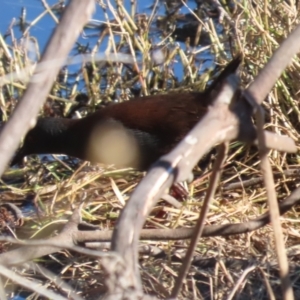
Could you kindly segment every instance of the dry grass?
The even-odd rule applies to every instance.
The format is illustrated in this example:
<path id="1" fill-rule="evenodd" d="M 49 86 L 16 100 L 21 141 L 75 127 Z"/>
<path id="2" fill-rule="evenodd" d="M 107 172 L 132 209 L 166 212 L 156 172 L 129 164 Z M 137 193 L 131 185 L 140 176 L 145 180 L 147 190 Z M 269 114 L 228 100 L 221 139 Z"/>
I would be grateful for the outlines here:
<path id="1" fill-rule="evenodd" d="M 192 47 L 191 41 L 187 40 L 185 45 L 176 43 L 170 29 L 181 16 L 178 12 L 171 16 L 162 15 L 157 23 L 157 14 L 153 11 L 153 19 L 148 15 L 135 15 L 120 4 L 106 2 L 108 11 L 112 12 L 110 5 L 117 7 L 112 22 L 105 13 L 106 20 L 99 28 L 98 41 L 89 49 L 83 45 L 77 45 L 73 53 L 97 53 L 109 39 L 105 51 L 115 53 L 123 52 L 131 54 L 136 63 L 132 65 L 106 62 L 83 63 L 75 75 L 61 71 L 40 114 L 50 116 L 62 115 L 69 116 L 78 105 L 75 100 L 89 98 L 88 102 L 77 113 L 83 114 L 116 99 L 121 102 L 130 99 L 136 93 L 144 95 L 175 91 L 203 89 L 211 74 L 200 75 L 199 47 Z M 108 166 L 90 166 L 87 162 L 62 161 L 58 160 L 43 162 L 29 157 L 23 173 L 12 176 L 26 179 L 15 183 L 1 183 L 2 201 L 33 202 L 37 211 L 27 217 L 25 225 L 18 232 L 20 237 L 45 237 L 62 226 L 64 220 L 71 214 L 72 208 L 84 202 L 83 219 L 105 229 L 112 229 L 122 207 L 143 175 L 133 171 L 117 170 Z M 251 233 L 226 238 L 220 237 L 201 239 L 196 254 L 197 261 L 191 269 L 182 292 L 181 299 L 280 299 L 280 287 L 270 225 Z M 217 63 L 223 66 L 231 57 L 240 52 L 245 57 L 241 75 L 243 86 L 249 84 L 277 47 L 296 25 L 299 18 L 299 7 L 286 1 L 257 1 L 239 2 L 224 8 L 230 17 L 223 19 L 224 32 L 217 35 L 216 23 L 209 19 L 195 21 L 212 42 L 205 49 L 213 54 Z M 207 224 L 220 224 L 246 221 L 267 211 L 265 190 L 262 184 L 224 192 L 222 186 L 232 182 L 253 178 L 259 175 L 257 150 L 233 142 L 222 178 L 222 183 L 208 216 Z M 299 58 L 295 57 L 293 64 L 288 67 L 264 103 L 268 122 L 266 126 L 269 130 L 292 137 L 295 141 L 299 141 L 299 87 L 300 67 Z M 162 242 L 148 241 L 143 243 L 163 249 L 163 255 L 155 257 L 142 256 L 140 260 L 145 291 L 164 298 L 170 292 L 180 264 L 178 259 L 185 251 L 188 241 L 174 242 Z M 89 299 L 96 299 L 104 290 L 102 277 L 97 262 L 83 256 L 65 251 L 44 259 L 45 265 L 56 272 Z M 206 178 L 187 185 L 189 196 L 181 210 L 170 207 L 163 202 L 157 203 L 145 227 L 166 228 L 191 227 L 195 223 L 208 182 Z M 299 274 L 299 208 L 295 207 L 282 218 L 296 299 L 300 299 Z M 0 35 L 0 76 L 32 67 L 33 63 L 30 59 L 26 46 L 18 40 L 3 39 Z M 286 178 L 281 171 L 298 166 L 299 156 L 272 151 L 269 156 L 275 173 L 279 173 L 276 183 L 277 198 L 282 201 L 298 184 L 298 178 Z M 0 90 L 2 119 L 6 120 L 26 87 L 26 80 L 17 78 L 8 82 Z M 160 44 L 165 63 L 155 67 L 150 49 Z M 23 37 L 34 46 L 37 42 L 29 29 Z M 175 78 L 174 59 L 182 70 L 182 78 Z M 24 275 L 38 279 L 34 274 L 23 273 Z M 202 9 L 199 14 L 202 18 L 205 14 Z M 36 57 L 40 55 L 36 46 Z M 52 284 L 39 277 L 46 284 Z M 160 29 L 158 38 L 158 24 Z"/>

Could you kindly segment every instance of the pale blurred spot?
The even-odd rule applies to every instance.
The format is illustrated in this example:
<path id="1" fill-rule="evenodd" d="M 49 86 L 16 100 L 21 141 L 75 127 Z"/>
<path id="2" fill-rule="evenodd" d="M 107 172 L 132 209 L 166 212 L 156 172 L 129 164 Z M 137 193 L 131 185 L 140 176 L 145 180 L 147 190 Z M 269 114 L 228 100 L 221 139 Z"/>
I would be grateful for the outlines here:
<path id="1" fill-rule="evenodd" d="M 94 129 L 90 136 L 88 146 L 86 149 L 86 157 L 92 162 L 97 162 L 107 164 L 113 164 L 118 167 L 128 167 L 139 168 L 140 162 L 140 152 L 139 147 L 135 138 L 131 131 L 125 129 L 123 125 L 116 121 L 112 120 L 108 120 L 107 122 L 98 125 Z"/>
<path id="2" fill-rule="evenodd" d="M 23 38 L 21 42 L 22 46 L 31 62 L 34 63 L 38 62 L 40 58 L 39 46 L 35 39 L 27 38 Z"/>
<path id="3" fill-rule="evenodd" d="M 160 65 L 164 63 L 166 58 L 163 50 L 162 47 L 158 47 L 156 48 L 151 50 L 151 59 L 153 63 L 155 66 Z"/>

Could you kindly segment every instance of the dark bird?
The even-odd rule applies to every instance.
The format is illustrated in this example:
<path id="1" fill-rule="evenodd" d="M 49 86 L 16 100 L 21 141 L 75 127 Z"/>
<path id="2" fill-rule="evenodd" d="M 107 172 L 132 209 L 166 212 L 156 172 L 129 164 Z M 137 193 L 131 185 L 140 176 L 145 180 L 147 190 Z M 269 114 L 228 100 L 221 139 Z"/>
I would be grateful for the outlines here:
<path id="1" fill-rule="evenodd" d="M 192 128 L 205 114 L 221 84 L 231 74 L 235 73 L 241 61 L 239 56 L 229 63 L 221 73 L 204 92 L 191 92 L 139 97 L 132 100 L 108 106 L 82 119 L 52 118 L 39 118 L 35 127 L 28 132 L 23 144 L 12 161 L 12 165 L 16 164 L 25 156 L 32 154 L 63 154 L 94 162 L 99 162 L 124 167 L 131 167 L 141 170 L 145 170 L 161 156 L 169 152 Z"/>

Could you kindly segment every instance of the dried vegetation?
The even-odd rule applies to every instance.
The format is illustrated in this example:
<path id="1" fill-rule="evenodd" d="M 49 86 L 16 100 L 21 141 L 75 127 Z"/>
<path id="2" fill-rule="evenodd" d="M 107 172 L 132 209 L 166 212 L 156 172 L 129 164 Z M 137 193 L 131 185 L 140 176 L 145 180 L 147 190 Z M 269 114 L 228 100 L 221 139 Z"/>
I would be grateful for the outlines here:
<path id="1" fill-rule="evenodd" d="M 247 86 L 299 20 L 299 5 L 290 1 L 233 1 L 218 8 L 212 0 L 200 5 L 194 10 L 187 7 L 192 1 L 183 2 L 175 1 L 165 1 L 169 9 L 162 9 L 163 3 L 158 1 L 144 14 L 136 13 L 143 4 L 135 0 L 127 10 L 120 1 L 98 5 L 98 10 L 103 9 L 104 20 L 89 23 L 82 34 L 87 36 L 86 40 L 81 39 L 73 49 L 72 55 L 101 53 L 128 53 L 135 59 L 133 64 L 91 61 L 87 63 L 83 61 L 79 66 L 62 68 L 41 111 L 41 116 L 82 116 L 113 101 L 126 101 L 135 96 L 203 89 L 212 77 L 237 53 L 242 53 L 244 59 L 241 76 L 243 86 Z M 93 165 L 59 157 L 49 160 L 38 157 L 29 157 L 23 169 L 11 169 L 4 174 L 1 186 L 1 201 L 14 203 L 22 206 L 25 213 L 25 224 L 15 232 L 19 238 L 41 238 L 54 234 L 71 214 L 73 209 L 83 203 L 82 216 L 85 221 L 99 226 L 103 229 L 112 229 L 120 211 L 143 175 L 132 170 L 116 170 L 111 166 Z M 194 261 L 183 287 L 180 299 L 280 299 L 280 285 L 271 229 L 269 225 L 253 232 L 229 237 L 202 238 L 198 246 Z M 241 182 L 260 177 L 257 149 L 232 142 L 220 185 L 207 219 L 207 224 L 221 224 L 247 221 L 267 211 L 266 194 L 262 182 L 231 189 L 226 188 L 230 183 Z M 14 38 L 16 27 L 12 26 L 6 35 L 0 35 L 0 75 L 9 77 L 12 72 L 15 77 L 1 86 L 0 95 L 2 120 L 6 121 L 26 88 L 28 76 L 20 71 L 25 70 L 30 74 L 34 65 L 31 55 L 33 50 L 36 58 L 40 57 L 38 40 L 32 30 L 43 16 L 39 16 L 28 24 L 26 19 L 19 18 L 23 35 L 22 40 Z M 267 129 L 299 140 L 299 88 L 300 66 L 299 57 L 295 57 L 292 65 L 288 67 L 264 103 L 267 119 Z M 158 251 L 157 255 L 141 254 L 140 261 L 145 292 L 164 298 L 169 295 L 188 241 L 144 241 L 140 243 Z M 41 259 L 41 264 L 67 282 L 86 299 L 96 299 L 105 291 L 103 277 L 97 261 L 87 256 L 66 250 Z M 145 228 L 167 228 L 192 227 L 197 218 L 208 183 L 210 163 L 203 176 L 199 169 L 195 169 L 195 182 L 186 184 L 189 194 L 181 210 L 174 208 L 162 201 L 154 208 L 146 223 Z M 299 209 L 297 205 L 281 218 L 296 299 L 300 299 L 299 276 Z M 269 155 L 276 181 L 276 191 L 280 202 L 298 186 L 299 175 L 289 175 L 283 171 L 298 168 L 298 154 L 288 155 L 272 150 Z M 46 277 L 32 270 L 16 269 L 24 277 L 33 279 L 66 296 L 53 282 L 50 276 Z M 20 293 L 20 288 L 7 281 L 6 288 L 10 295 Z M 48 13 L 56 19 L 60 11 L 60 6 L 49 8 Z M 218 68 L 211 68 L 210 60 L 215 61 Z M 210 66 L 209 70 L 203 74 L 204 66 Z M 34 293 L 27 299 L 38 299 Z"/>

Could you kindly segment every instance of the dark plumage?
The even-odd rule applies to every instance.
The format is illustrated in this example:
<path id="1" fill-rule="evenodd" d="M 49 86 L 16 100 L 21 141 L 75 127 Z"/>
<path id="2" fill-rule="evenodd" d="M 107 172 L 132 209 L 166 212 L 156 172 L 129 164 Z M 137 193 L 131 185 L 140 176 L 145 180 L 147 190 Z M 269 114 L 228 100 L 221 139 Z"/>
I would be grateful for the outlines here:
<path id="1" fill-rule="evenodd" d="M 108 106 L 82 119 L 50 118 L 42 118 L 38 119 L 36 126 L 28 133 L 21 148 L 20 148 L 12 162 L 13 165 L 20 161 L 24 156 L 32 154 L 65 154 L 94 162 L 113 163 L 119 166 L 130 166 L 141 170 L 145 170 L 162 155 L 170 151 L 204 115 L 213 98 L 218 87 L 228 75 L 235 73 L 240 63 L 240 56 L 229 63 L 208 89 L 203 92 L 178 93 L 141 97 L 128 101 Z"/>

